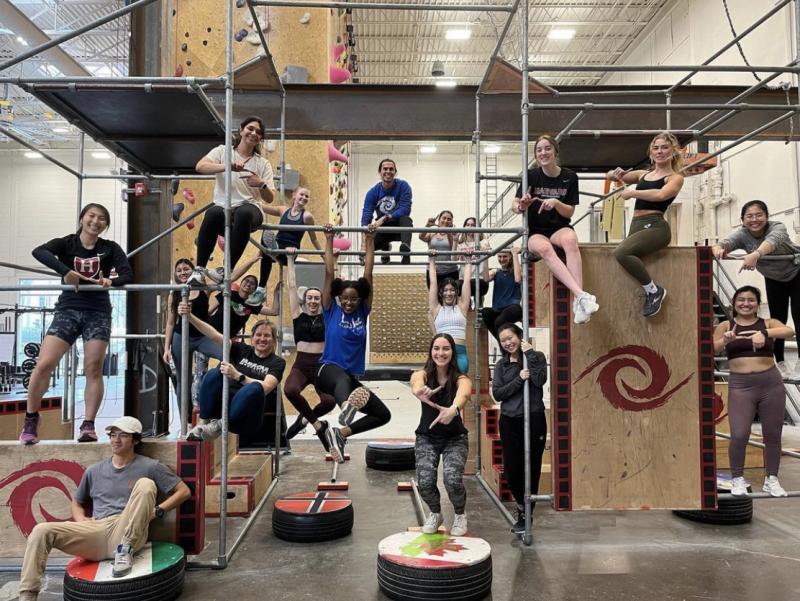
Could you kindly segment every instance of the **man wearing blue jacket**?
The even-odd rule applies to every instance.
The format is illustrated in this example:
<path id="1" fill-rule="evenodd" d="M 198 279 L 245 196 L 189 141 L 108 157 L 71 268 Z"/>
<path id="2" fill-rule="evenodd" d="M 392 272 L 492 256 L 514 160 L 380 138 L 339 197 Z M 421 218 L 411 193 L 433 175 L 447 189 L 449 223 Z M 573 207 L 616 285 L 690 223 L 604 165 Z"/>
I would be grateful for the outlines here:
<path id="1" fill-rule="evenodd" d="M 379 226 L 389 226 L 412 227 L 413 223 L 410 217 L 412 198 L 412 189 L 406 181 L 396 178 L 397 169 L 395 163 L 392 159 L 386 158 L 379 163 L 379 173 L 382 179 L 366 193 L 362 212 L 361 225 L 366 226 L 374 221 Z M 381 233 L 379 228 L 375 238 L 375 250 L 390 250 L 392 241 L 401 241 L 400 248 L 401 253 L 405 253 L 402 258 L 402 264 L 410 264 L 410 256 L 411 232 L 395 233 Z M 381 256 L 381 262 L 385 264 L 390 262 L 389 256 Z"/>

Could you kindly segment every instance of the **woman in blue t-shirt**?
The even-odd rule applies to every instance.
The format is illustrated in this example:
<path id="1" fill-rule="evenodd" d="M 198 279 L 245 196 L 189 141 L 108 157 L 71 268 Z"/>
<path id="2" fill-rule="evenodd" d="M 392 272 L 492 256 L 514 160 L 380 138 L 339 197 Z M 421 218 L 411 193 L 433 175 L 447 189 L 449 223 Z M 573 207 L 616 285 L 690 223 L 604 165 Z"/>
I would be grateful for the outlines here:
<path id="1" fill-rule="evenodd" d="M 344 462 L 344 447 L 348 436 L 379 427 L 387 423 L 391 417 L 389 410 L 377 396 L 359 382 L 357 376 L 364 375 L 367 331 L 367 321 L 371 308 L 376 224 L 370 224 L 365 235 L 365 259 L 364 276 L 355 281 L 335 278 L 335 257 L 333 251 L 333 225 L 325 224 L 325 279 L 322 290 L 322 302 L 325 324 L 325 346 L 320 363 L 316 387 L 319 392 L 332 395 L 341 409 L 339 421 L 343 428 L 328 427 L 325 432 L 333 459 Z M 364 412 L 364 416 L 354 422 L 356 411 Z"/>
<path id="2" fill-rule="evenodd" d="M 489 332 L 499 341 L 497 329 L 502 324 L 519 322 L 522 318 L 521 295 L 520 283 L 522 279 L 521 268 L 519 260 L 519 250 L 516 246 L 509 251 L 504 250 L 497 253 L 497 257 L 500 268 L 489 271 L 488 262 L 484 260 L 484 279 L 488 282 L 494 282 L 491 307 L 484 307 L 481 312 L 481 316 Z"/>

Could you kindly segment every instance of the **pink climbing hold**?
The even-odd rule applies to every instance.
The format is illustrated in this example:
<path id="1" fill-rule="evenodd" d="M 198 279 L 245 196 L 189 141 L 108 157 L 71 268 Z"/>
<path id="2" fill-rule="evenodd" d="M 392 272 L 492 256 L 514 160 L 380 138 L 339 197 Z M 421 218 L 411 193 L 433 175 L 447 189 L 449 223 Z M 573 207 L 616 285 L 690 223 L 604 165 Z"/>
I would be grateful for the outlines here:
<path id="1" fill-rule="evenodd" d="M 222 235 L 218 235 L 217 240 L 217 245 L 220 249 L 220 250 L 224 251 L 225 247 L 225 239 Z"/>
<path id="2" fill-rule="evenodd" d="M 187 229 L 192 230 L 195 228 L 194 220 L 192 220 L 186 223 L 186 225 Z"/>
<path id="3" fill-rule="evenodd" d="M 337 61 L 340 57 L 346 50 L 347 47 L 343 44 L 337 44 L 332 47 L 332 57 L 334 61 Z"/>
<path id="4" fill-rule="evenodd" d="M 328 158 L 329 162 L 337 161 L 346 164 L 348 163 L 348 158 L 334 146 L 333 142 L 329 142 L 328 149 Z"/>
<path id="5" fill-rule="evenodd" d="M 348 251 L 351 247 L 351 239 L 341 237 L 337 237 L 333 239 L 333 248 L 338 249 L 341 251 Z"/>
<path id="6" fill-rule="evenodd" d="M 175 72 L 175 77 L 182 77 L 184 72 L 183 70 L 183 66 L 179 64 L 176 69 Z"/>
<path id="7" fill-rule="evenodd" d="M 196 200 L 196 199 L 191 189 L 185 188 L 182 192 L 183 197 L 191 204 L 195 204 Z"/>
<path id="8" fill-rule="evenodd" d="M 338 84 L 343 83 L 349 80 L 351 76 L 351 74 L 349 70 L 342 68 L 333 66 L 329 66 L 329 82 L 334 84 Z"/>

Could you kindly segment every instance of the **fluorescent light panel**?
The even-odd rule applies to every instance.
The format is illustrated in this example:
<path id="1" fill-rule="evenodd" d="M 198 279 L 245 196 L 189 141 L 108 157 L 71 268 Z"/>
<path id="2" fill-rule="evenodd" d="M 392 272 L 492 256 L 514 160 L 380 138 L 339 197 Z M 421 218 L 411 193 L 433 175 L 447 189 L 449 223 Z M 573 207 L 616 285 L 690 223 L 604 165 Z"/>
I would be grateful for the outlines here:
<path id="1" fill-rule="evenodd" d="M 463 28 L 461 29 L 448 29 L 445 35 L 446 39 L 451 40 L 465 40 L 470 39 L 471 35 L 471 30 Z"/>
<path id="2" fill-rule="evenodd" d="M 439 80 L 435 82 L 435 86 L 441 88 L 452 88 L 456 87 L 456 81 L 454 80 Z"/>
<path id="3" fill-rule="evenodd" d="M 92 157 L 96 159 L 107 159 L 111 158 L 111 154 L 105 151 L 93 151 L 91 154 Z"/>
<path id="4" fill-rule="evenodd" d="M 501 149 L 502 148 L 498 145 L 488 145 L 484 148 L 484 152 L 487 154 L 496 154 L 500 153 Z"/>
<path id="5" fill-rule="evenodd" d="M 437 149 L 438 148 L 434 145 L 424 145 L 420 146 L 420 152 L 424 154 L 431 154 L 436 153 Z"/>
<path id="6" fill-rule="evenodd" d="M 552 40 L 569 40 L 575 37 L 575 29 L 551 29 L 548 34 L 548 38 Z"/>
<path id="7" fill-rule="evenodd" d="M 28 151 L 24 152 L 24 157 L 31 159 L 36 159 L 44 157 L 41 153 L 32 151 Z"/>

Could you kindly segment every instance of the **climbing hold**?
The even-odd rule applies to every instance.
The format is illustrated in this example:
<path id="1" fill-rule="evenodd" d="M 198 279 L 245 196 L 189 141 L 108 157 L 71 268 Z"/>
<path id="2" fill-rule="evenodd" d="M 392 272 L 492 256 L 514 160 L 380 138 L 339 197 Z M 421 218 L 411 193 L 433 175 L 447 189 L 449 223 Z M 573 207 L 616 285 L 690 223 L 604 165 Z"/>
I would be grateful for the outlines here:
<path id="1" fill-rule="evenodd" d="M 217 240 L 217 245 L 220 249 L 220 250 L 224 251 L 225 247 L 225 239 L 222 235 L 218 235 Z"/>
<path id="2" fill-rule="evenodd" d="M 183 69 L 182 65 L 178 65 L 175 71 L 175 77 L 182 77 L 184 72 Z"/>
<path id="3" fill-rule="evenodd" d="M 248 33 L 249 32 L 245 29 L 241 29 L 236 33 L 234 37 L 237 42 L 241 42 L 247 37 Z"/>
<path id="4" fill-rule="evenodd" d="M 190 59 L 186 61 L 186 65 L 189 66 L 193 65 L 192 64 L 192 62 Z"/>
<path id="5" fill-rule="evenodd" d="M 351 73 L 346 69 L 338 67 L 333 66 L 329 66 L 329 82 L 335 84 L 340 84 L 345 82 L 351 77 Z"/>
<path id="6" fill-rule="evenodd" d="M 183 211 L 185 207 L 184 203 L 177 203 L 173 205 L 172 212 L 172 217 L 173 221 L 177 223 L 180 219 L 180 216 Z"/>
<path id="7" fill-rule="evenodd" d="M 348 160 L 346 156 L 334 146 L 333 142 L 329 142 L 328 149 L 328 158 L 329 162 L 336 161 L 347 164 Z"/>
<path id="8" fill-rule="evenodd" d="M 305 12 L 299 20 L 299 23 L 304 25 L 309 23 L 311 19 L 311 15 L 309 12 Z"/>
<path id="9" fill-rule="evenodd" d="M 184 43 L 181 45 L 181 49 L 184 53 L 185 52 L 188 50 L 188 44 Z"/>
<path id="10" fill-rule="evenodd" d="M 243 8 L 246 4 L 246 0 L 237 0 L 236 3 L 237 8 Z"/>
<path id="11" fill-rule="evenodd" d="M 194 229 L 195 226 L 194 221 L 195 220 L 192 220 L 186 223 L 186 227 L 190 230 Z"/>
<path id="12" fill-rule="evenodd" d="M 333 238 L 333 248 L 338 249 L 341 251 L 346 251 L 350 249 L 351 245 L 351 240 L 347 238 Z"/>
<path id="13" fill-rule="evenodd" d="M 340 57 L 346 50 L 346 46 L 342 44 L 335 44 L 332 49 L 332 57 L 334 61 L 337 61 Z"/>
<path id="14" fill-rule="evenodd" d="M 196 200 L 196 199 L 191 189 L 185 188 L 182 192 L 183 197 L 191 204 L 195 204 Z"/>

